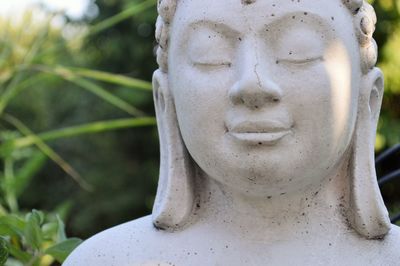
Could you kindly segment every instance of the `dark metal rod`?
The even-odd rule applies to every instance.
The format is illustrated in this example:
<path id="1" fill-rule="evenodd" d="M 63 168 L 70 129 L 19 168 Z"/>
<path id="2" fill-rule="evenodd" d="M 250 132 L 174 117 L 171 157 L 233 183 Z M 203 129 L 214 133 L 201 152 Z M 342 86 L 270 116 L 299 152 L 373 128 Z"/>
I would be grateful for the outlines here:
<path id="1" fill-rule="evenodd" d="M 389 149 L 388 149 L 380 154 L 375 160 L 375 165 L 377 165 L 387 158 L 388 157 L 398 152 L 400 152 L 400 144 L 398 144 L 393 147 Z"/>
<path id="2" fill-rule="evenodd" d="M 400 220 L 400 214 L 399 214 L 395 215 L 395 216 L 391 218 L 391 222 L 394 223 L 395 223 Z"/>
<path id="3" fill-rule="evenodd" d="M 397 170 L 391 173 L 384 176 L 378 180 L 379 187 L 380 186 L 381 186 L 386 183 L 392 180 L 400 177 L 400 169 Z"/>

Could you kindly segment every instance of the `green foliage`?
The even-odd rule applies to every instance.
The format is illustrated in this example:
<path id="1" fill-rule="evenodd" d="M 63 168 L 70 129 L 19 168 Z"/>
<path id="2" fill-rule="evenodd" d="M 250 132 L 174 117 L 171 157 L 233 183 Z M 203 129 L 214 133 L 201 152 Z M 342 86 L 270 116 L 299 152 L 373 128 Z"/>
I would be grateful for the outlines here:
<path id="1" fill-rule="evenodd" d="M 43 175 L 42 170 L 51 160 L 85 191 L 91 191 L 95 188 L 86 181 L 70 163 L 55 148 L 53 143 L 68 138 L 126 128 L 134 128 L 155 125 L 155 118 L 133 105 L 105 86 L 112 85 L 139 91 L 151 95 L 151 86 L 149 82 L 119 74 L 80 67 L 82 45 L 88 37 L 100 32 L 117 23 L 154 5 L 151 0 L 136 5 L 90 28 L 86 33 L 68 39 L 63 36 L 63 29 L 54 27 L 52 21 L 56 15 L 43 13 L 44 17 L 39 24 L 34 18 L 37 11 L 28 12 L 19 24 L 0 20 L 2 31 L 0 35 L 0 161 L 4 167 L 0 171 L 0 265 L 54 265 L 55 261 L 62 263 L 74 248 L 80 244 L 81 240 L 77 238 L 67 238 L 63 221 L 56 213 L 63 214 L 62 219 L 66 218 L 65 204 L 59 202 L 59 211 L 26 211 L 27 208 L 21 208 L 20 201 L 29 191 L 37 176 Z M 72 94 L 89 96 L 101 103 L 106 104 L 125 116 L 97 121 L 92 119 L 66 126 L 59 125 L 57 114 L 59 100 L 54 102 L 53 98 L 60 98 L 63 90 L 66 96 L 72 89 L 76 90 Z M 78 29 L 83 26 L 69 23 L 66 27 Z M 47 127 L 48 131 L 35 133 Z"/>
<path id="2" fill-rule="evenodd" d="M 55 261 L 62 263 L 70 253 L 74 249 L 81 243 L 81 240 L 74 238 L 66 238 L 64 225 L 62 221 L 59 217 L 52 214 L 46 215 L 42 212 L 34 210 L 23 217 L 21 215 L 11 214 L 3 215 L 0 219 L 0 230 L 2 237 L 0 237 L 0 262 L 5 263 L 10 254 L 13 258 L 9 261 L 18 261 L 24 265 L 50 265 Z"/>
<path id="3" fill-rule="evenodd" d="M 7 246 L 7 242 L 5 238 L 1 237 L 0 238 L 0 265 L 4 265 L 6 262 L 8 258 L 9 254 L 9 250 Z"/>

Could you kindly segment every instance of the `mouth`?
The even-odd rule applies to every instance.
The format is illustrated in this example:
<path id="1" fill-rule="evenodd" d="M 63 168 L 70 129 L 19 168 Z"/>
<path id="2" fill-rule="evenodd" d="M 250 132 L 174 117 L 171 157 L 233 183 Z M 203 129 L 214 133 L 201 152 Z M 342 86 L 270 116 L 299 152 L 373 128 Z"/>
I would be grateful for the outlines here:
<path id="1" fill-rule="evenodd" d="M 292 124 L 286 124 L 280 121 L 268 120 L 270 121 L 259 121 L 255 122 L 251 121 L 247 121 L 236 124 L 231 127 L 227 127 L 228 131 L 227 133 L 236 140 L 242 142 L 253 145 L 273 145 L 283 138 L 287 135 L 292 133 Z"/>

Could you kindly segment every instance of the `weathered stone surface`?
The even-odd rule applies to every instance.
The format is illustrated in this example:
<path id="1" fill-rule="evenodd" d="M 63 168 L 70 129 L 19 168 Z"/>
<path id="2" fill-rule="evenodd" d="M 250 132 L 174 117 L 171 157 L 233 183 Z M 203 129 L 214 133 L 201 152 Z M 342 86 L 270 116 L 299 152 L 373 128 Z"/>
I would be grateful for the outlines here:
<path id="1" fill-rule="evenodd" d="M 155 104 L 159 128 L 161 151 L 160 182 L 152 215 L 107 230 L 84 242 L 68 259 L 64 265 L 301 265 L 399 265 L 400 230 L 390 222 L 377 185 L 373 156 L 373 146 L 383 91 L 382 73 L 375 66 L 377 50 L 372 35 L 376 19 L 372 7 L 360 0 L 287 1 L 266 0 L 250 1 L 228 0 L 161 0 L 159 4 L 160 17 L 157 22 L 157 39 L 160 43 L 157 54 L 160 67 L 153 76 Z"/>

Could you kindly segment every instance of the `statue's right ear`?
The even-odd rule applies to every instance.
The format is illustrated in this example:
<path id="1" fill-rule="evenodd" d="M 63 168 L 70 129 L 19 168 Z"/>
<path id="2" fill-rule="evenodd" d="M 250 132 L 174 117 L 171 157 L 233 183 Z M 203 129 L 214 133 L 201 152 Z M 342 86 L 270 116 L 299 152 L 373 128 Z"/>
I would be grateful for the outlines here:
<path id="1" fill-rule="evenodd" d="M 154 100 L 158 126 L 160 145 L 160 169 L 158 189 L 153 209 L 152 217 L 154 225 L 158 228 L 163 229 L 175 229 L 183 226 L 187 221 L 192 212 L 194 203 L 193 178 L 193 172 L 191 160 L 182 139 L 178 125 L 174 101 L 168 86 L 168 79 L 167 74 L 157 69 L 153 75 L 153 86 Z"/>

